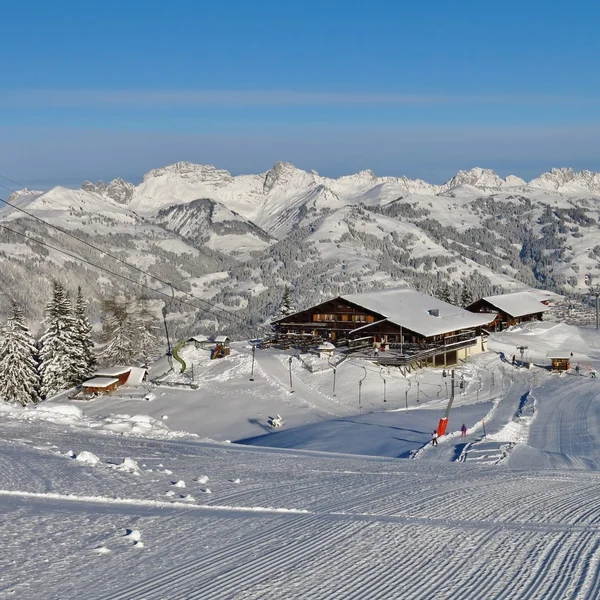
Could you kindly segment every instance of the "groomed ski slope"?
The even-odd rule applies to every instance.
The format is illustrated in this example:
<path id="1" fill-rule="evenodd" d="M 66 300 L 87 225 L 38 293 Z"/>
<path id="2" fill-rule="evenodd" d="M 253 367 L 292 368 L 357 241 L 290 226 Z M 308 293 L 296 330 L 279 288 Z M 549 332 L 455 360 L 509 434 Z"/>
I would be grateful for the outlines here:
<path id="1" fill-rule="evenodd" d="M 600 382 L 586 375 L 552 375 L 537 367 L 529 371 L 505 367 L 503 386 L 496 378 L 493 399 L 478 404 L 470 391 L 462 397 L 464 410 L 488 409 L 488 437 L 473 423 L 466 441 L 451 435 L 435 449 L 416 441 L 417 460 L 214 442 L 165 431 L 165 420 L 85 415 L 68 403 L 36 411 L 4 411 L 0 426 L 0 507 L 5 517 L 0 532 L 0 598 L 201 599 L 315 598 L 390 599 L 532 599 L 597 598 L 600 594 L 600 476 L 596 443 Z M 540 362 L 548 347 L 569 343 L 585 363 L 597 364 L 597 333 L 542 324 L 496 335 L 495 349 L 506 352 L 526 339 L 534 362 Z M 378 427 L 367 426 L 375 438 L 396 425 L 384 421 L 432 411 L 436 416 L 444 402 L 431 393 L 430 408 L 416 407 L 374 415 L 353 413 L 346 418 L 381 419 Z M 303 412 L 315 410 L 324 415 L 329 404 L 313 408 L 325 391 L 307 377 Z M 476 459 L 478 446 L 491 443 L 508 447 L 506 458 L 496 464 Z M 488 372 L 505 366 L 488 354 L 478 359 Z M 295 435 L 300 437 L 327 438 L 305 423 Z M 335 433 L 349 451 L 356 429 Z M 458 463 L 456 446 L 469 443 L 475 450 Z M 364 451 L 367 434 L 354 440 Z M 351 410 L 342 397 L 335 402 L 344 410 Z M 156 400 L 166 412 L 167 400 L 159 395 Z M 270 439 L 294 432 L 285 428 Z M 311 401 L 308 389 L 321 389 Z M 106 429 L 112 424 L 136 426 Z"/>

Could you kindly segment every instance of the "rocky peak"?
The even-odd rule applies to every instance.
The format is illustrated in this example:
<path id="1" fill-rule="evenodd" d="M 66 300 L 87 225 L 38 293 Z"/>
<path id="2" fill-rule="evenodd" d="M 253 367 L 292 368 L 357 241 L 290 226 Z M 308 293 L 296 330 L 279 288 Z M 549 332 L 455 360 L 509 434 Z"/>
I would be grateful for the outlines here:
<path id="1" fill-rule="evenodd" d="M 132 183 L 126 181 L 121 178 L 116 178 L 109 183 L 105 188 L 105 194 L 119 204 L 128 204 L 133 195 L 135 187 Z"/>
<path id="2" fill-rule="evenodd" d="M 275 188 L 287 188 L 291 185 L 295 185 L 300 188 L 315 184 L 315 175 L 304 171 L 287 162 L 279 161 L 266 173 L 263 186 L 263 191 L 266 195 Z"/>
<path id="3" fill-rule="evenodd" d="M 213 165 L 201 165 L 189 162 L 182 161 L 160 168 L 151 170 L 143 177 L 143 181 L 155 178 L 167 176 L 179 176 L 185 179 L 193 180 L 194 182 L 215 183 L 224 183 L 233 181 L 232 174 L 225 170 L 216 169 Z"/>
<path id="4" fill-rule="evenodd" d="M 95 183 L 91 182 L 87 180 L 81 184 L 81 189 L 88 192 L 97 193 L 104 193 L 106 187 L 104 183 L 100 180 Z"/>
<path id="5" fill-rule="evenodd" d="M 476 167 L 468 171 L 460 170 L 454 177 L 449 180 L 442 186 L 441 191 L 444 192 L 462 185 L 469 185 L 480 188 L 498 188 L 505 185 L 506 181 L 497 175 L 493 170 Z"/>

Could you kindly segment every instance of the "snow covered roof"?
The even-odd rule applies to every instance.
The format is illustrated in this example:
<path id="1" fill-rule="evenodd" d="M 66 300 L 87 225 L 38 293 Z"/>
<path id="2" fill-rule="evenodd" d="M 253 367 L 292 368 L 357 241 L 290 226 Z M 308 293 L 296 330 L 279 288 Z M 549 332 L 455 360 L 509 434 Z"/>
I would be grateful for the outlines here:
<path id="1" fill-rule="evenodd" d="M 571 358 L 572 354 L 572 352 L 568 350 L 551 350 L 553 351 L 548 351 L 546 357 L 550 359 L 567 359 Z"/>
<path id="2" fill-rule="evenodd" d="M 209 343 L 210 341 L 208 337 L 204 335 L 200 334 L 201 335 L 197 335 L 190 337 L 188 341 L 194 341 L 200 343 Z"/>
<path id="3" fill-rule="evenodd" d="M 115 378 L 105 377 L 96 377 L 84 382 L 81 387 L 92 387 L 101 388 L 108 387 L 113 384 L 118 382 L 119 380 Z"/>
<path id="4" fill-rule="evenodd" d="M 231 339 L 227 336 L 225 335 L 215 336 L 214 341 L 216 343 L 224 343 L 230 340 Z"/>
<path id="5" fill-rule="evenodd" d="M 132 367 L 129 376 L 127 380 L 126 385 L 141 385 L 147 372 L 145 368 L 136 367 Z"/>
<path id="6" fill-rule="evenodd" d="M 526 315 L 539 313 L 549 310 L 549 306 L 542 304 L 542 300 L 546 299 L 541 291 L 535 290 L 516 292 L 493 296 L 484 297 L 483 299 L 497 309 L 513 317 L 518 317 Z M 550 301 L 550 297 L 546 298 Z"/>
<path id="7" fill-rule="evenodd" d="M 98 370 L 95 374 L 95 377 L 116 377 L 125 373 L 129 372 L 132 368 L 131 366 L 116 366 L 114 367 L 110 367 Z"/>
<path id="8" fill-rule="evenodd" d="M 494 320 L 495 315 L 488 313 L 484 314 L 471 312 L 409 288 L 394 288 L 369 292 L 352 294 L 341 296 L 342 299 L 384 316 L 391 322 L 427 337 L 484 325 Z"/>

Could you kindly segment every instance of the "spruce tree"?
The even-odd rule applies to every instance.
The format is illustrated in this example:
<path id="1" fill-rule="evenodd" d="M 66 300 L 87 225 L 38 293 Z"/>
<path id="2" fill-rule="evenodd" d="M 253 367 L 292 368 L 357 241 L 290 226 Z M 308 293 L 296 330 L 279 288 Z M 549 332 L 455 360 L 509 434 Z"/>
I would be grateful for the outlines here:
<path id="1" fill-rule="evenodd" d="M 46 318 L 47 328 L 40 341 L 40 372 L 42 380 L 42 396 L 47 397 L 80 383 L 84 366 L 77 337 L 76 320 L 73 313 L 72 304 L 63 286 L 59 282 L 54 282 L 52 299 L 46 307 Z"/>
<path id="2" fill-rule="evenodd" d="M 82 294 L 81 286 L 79 285 L 77 294 L 74 312 L 76 323 L 77 340 L 79 345 L 82 359 L 83 370 L 80 375 L 82 381 L 92 375 L 95 369 L 97 362 L 94 352 L 94 344 L 91 337 L 92 327 L 87 316 L 87 303 Z"/>
<path id="3" fill-rule="evenodd" d="M 135 316 L 135 324 L 134 331 L 136 332 L 135 347 L 139 350 L 138 354 L 142 360 L 142 366 L 148 368 L 150 362 L 157 354 L 158 343 L 157 336 L 153 333 L 160 328 L 156 325 L 157 316 L 151 311 L 148 298 L 142 296 L 137 303 L 137 308 Z"/>
<path id="4" fill-rule="evenodd" d="M 452 303 L 452 297 L 450 288 L 447 283 L 441 283 L 437 288 L 435 292 L 435 296 L 439 299 L 443 301 L 448 303 Z"/>
<path id="5" fill-rule="evenodd" d="M 26 325 L 22 310 L 14 301 L 12 307 L 12 315 L 0 333 L 0 397 L 7 401 L 13 401 L 23 405 L 39 402 L 40 377 L 38 373 L 37 348 L 29 330 Z"/>
<path id="6" fill-rule="evenodd" d="M 102 340 L 105 344 L 101 354 L 102 358 L 106 361 L 113 364 L 127 364 L 131 362 L 135 354 L 136 331 L 132 321 L 130 313 L 131 309 L 129 300 L 120 300 L 113 298 L 104 301 L 102 305 Z"/>
<path id="7" fill-rule="evenodd" d="M 473 300 L 472 295 L 469 289 L 465 284 L 462 289 L 460 304 L 463 308 L 472 304 Z"/>
<path id="8" fill-rule="evenodd" d="M 284 292 L 279 311 L 277 316 L 280 318 L 287 316 L 294 313 L 295 309 L 292 304 L 290 288 L 286 285 Z"/>

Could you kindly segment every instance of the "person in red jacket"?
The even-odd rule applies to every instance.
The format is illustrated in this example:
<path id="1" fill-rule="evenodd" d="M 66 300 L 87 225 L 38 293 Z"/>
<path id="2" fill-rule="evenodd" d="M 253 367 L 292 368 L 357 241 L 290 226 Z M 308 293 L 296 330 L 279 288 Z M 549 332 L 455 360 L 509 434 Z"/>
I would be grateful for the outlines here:
<path id="1" fill-rule="evenodd" d="M 461 436 L 464 437 L 465 437 L 467 432 L 467 428 L 464 422 L 461 428 Z"/>

